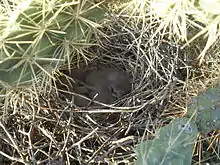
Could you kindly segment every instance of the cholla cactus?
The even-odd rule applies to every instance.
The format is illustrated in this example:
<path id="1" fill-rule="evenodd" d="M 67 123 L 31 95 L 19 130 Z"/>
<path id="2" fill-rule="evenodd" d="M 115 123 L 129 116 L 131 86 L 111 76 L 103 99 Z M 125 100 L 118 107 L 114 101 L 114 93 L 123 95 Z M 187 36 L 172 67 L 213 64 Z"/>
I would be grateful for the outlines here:
<path id="1" fill-rule="evenodd" d="M 48 1 L 46 0 L 19 0 L 15 1 L 10 0 L 8 1 L 1 2 L 0 11 L 0 86 L 20 86 L 29 83 L 35 79 L 40 72 L 45 72 L 48 76 L 64 61 L 72 56 L 74 48 L 79 47 L 79 43 L 84 46 L 89 40 L 93 30 L 100 26 L 98 23 L 105 17 L 105 10 L 100 7 L 100 3 L 96 3 L 90 0 L 75 1 L 69 0 Z"/>
<path id="2" fill-rule="evenodd" d="M 183 47 L 187 46 L 197 38 L 201 36 L 205 38 L 204 43 L 206 42 L 205 47 L 200 49 L 202 50 L 198 58 L 201 64 L 203 62 L 205 54 L 210 48 L 218 39 L 220 30 L 219 26 L 220 20 L 219 11 L 220 4 L 219 0 L 196 0 L 198 1 L 192 0 L 150 0 L 150 10 L 153 18 L 157 18 L 155 20 L 160 22 L 160 25 L 154 36 L 161 31 L 164 32 L 169 30 L 171 35 L 175 34 L 177 37 L 183 41 L 186 41 L 186 43 Z M 194 27 L 199 30 L 194 31 L 198 34 L 191 33 L 193 32 L 186 27 L 190 27 L 188 26 Z"/>

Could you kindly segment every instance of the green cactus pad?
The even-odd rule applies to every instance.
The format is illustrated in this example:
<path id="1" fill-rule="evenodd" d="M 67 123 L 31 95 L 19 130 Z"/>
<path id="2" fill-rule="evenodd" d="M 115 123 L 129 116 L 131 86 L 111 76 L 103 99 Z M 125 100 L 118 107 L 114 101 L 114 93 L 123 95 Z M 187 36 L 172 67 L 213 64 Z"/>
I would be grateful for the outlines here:
<path id="1" fill-rule="evenodd" d="M 209 88 L 206 92 L 202 93 L 198 96 L 193 98 L 192 99 L 189 104 L 187 113 L 190 117 L 193 115 L 195 121 L 198 127 L 198 129 L 200 132 L 205 134 L 211 131 L 216 129 L 220 129 L 220 89 L 216 87 L 217 88 Z"/>
<path id="2" fill-rule="evenodd" d="M 91 1 L 79 1 L 79 4 L 75 3 L 71 0 L 63 1 L 46 2 L 33 0 L 24 9 L 16 11 L 15 17 L 6 19 L 3 23 L 0 16 L 0 88 L 3 86 L 22 86 L 33 81 L 36 76 L 43 71 L 45 71 L 45 67 L 49 66 L 52 68 L 51 72 L 57 69 L 62 62 L 65 61 L 65 51 L 59 51 L 58 48 L 61 50 L 66 49 L 71 53 L 74 46 L 66 48 L 65 43 L 67 42 L 73 45 L 76 43 L 87 44 L 92 35 L 92 29 L 99 27 L 97 26 L 105 17 L 106 9 L 102 8 Z M 13 13 L 3 14 L 5 15 L 9 15 Z"/>
<path id="3" fill-rule="evenodd" d="M 189 122 L 189 119 L 185 118 L 177 118 L 179 119 L 175 119 L 166 126 L 157 131 L 155 138 L 152 140 L 145 141 L 140 143 L 136 150 L 137 154 L 137 158 L 136 165 L 187 165 L 191 165 L 192 156 L 194 145 L 195 140 L 196 142 L 198 132 L 196 126 L 193 122 Z"/>

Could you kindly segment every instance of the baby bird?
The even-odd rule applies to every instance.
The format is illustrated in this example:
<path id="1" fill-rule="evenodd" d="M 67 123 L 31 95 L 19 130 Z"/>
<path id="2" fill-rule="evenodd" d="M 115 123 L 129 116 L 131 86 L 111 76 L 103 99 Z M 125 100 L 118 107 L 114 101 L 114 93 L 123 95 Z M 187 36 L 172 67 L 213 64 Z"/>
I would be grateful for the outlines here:
<path id="1" fill-rule="evenodd" d="M 87 74 L 83 83 L 82 81 L 83 87 L 83 89 L 81 86 L 81 90 L 80 92 L 78 88 L 75 92 L 86 96 L 90 98 L 103 103 L 110 104 L 124 95 L 130 92 L 131 90 L 131 86 L 130 79 L 127 73 L 123 72 L 123 71 L 112 68 L 104 68 L 100 70 L 95 70 L 87 73 Z M 75 104 L 79 106 L 87 106 L 89 103 L 89 101 L 84 99 L 77 96 L 75 100 Z"/>

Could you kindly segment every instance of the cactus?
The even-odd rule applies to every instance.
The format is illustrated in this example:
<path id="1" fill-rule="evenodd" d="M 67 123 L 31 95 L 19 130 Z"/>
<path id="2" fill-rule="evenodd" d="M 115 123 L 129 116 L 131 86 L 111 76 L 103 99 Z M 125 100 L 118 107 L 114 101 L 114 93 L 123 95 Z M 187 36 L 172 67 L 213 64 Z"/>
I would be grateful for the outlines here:
<path id="1" fill-rule="evenodd" d="M 199 96 L 192 98 L 188 106 L 188 110 L 187 112 L 188 116 L 193 116 L 194 118 L 194 120 L 197 125 L 199 132 L 205 134 L 211 131 L 216 129 L 220 129 L 220 108 L 219 104 L 220 98 L 220 89 L 217 87 L 213 88 L 209 88 L 206 92 L 201 93 Z"/>
<path id="2" fill-rule="evenodd" d="M 13 8 L 8 3 L 2 4 L 3 9 L 13 9 L 1 12 L 0 13 L 0 87 L 6 86 L 20 86 L 28 84 L 34 80 L 40 72 L 51 73 L 46 69 L 48 65 L 54 70 L 59 66 L 61 62 L 65 61 L 64 51 L 58 51 L 65 49 L 65 43 L 73 44 L 78 43 L 84 44 L 88 42 L 91 37 L 92 32 L 92 28 L 97 28 L 99 22 L 105 18 L 105 9 L 94 3 L 90 0 L 75 1 L 69 0 L 51 1 L 25 0 L 27 1 L 22 1 Z M 70 45 L 69 53 L 73 52 Z M 25 4 L 25 8 L 20 7 Z"/>
<path id="3" fill-rule="evenodd" d="M 185 118 L 181 118 L 179 119 L 175 119 L 168 124 L 167 126 L 160 128 L 160 130 L 156 132 L 156 137 L 152 140 L 145 141 L 140 143 L 136 150 L 137 154 L 137 158 L 136 165 L 162 165 L 175 164 L 190 165 L 191 163 L 193 150 L 194 146 L 194 142 L 196 141 L 198 132 L 195 123 L 191 122 L 189 122 L 189 119 Z"/>
<path id="4" fill-rule="evenodd" d="M 186 165 L 191 164 L 193 148 L 193 145 L 197 138 L 198 131 L 201 133 L 206 134 L 211 131 L 215 129 L 220 129 L 220 109 L 219 105 L 220 97 L 220 90 L 219 86 L 214 88 L 210 88 L 196 97 L 192 98 L 188 106 L 187 116 L 183 118 L 179 119 L 175 119 L 166 126 L 162 128 L 157 132 L 156 137 L 152 140 L 150 140 L 140 143 L 137 149 L 137 165 L 143 165 L 148 164 L 152 165 L 178 164 L 182 164 Z"/>

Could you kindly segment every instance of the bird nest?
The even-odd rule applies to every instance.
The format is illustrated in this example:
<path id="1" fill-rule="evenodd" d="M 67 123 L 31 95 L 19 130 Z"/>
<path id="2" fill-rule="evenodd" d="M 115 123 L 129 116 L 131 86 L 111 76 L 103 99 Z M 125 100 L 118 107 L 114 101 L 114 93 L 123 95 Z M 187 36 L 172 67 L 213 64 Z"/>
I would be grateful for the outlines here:
<path id="1" fill-rule="evenodd" d="M 37 164 L 65 164 L 64 162 L 71 164 L 98 164 L 98 162 L 106 164 L 132 163 L 135 159 L 135 147 L 139 143 L 142 136 L 148 132 L 150 138 L 154 136 L 155 130 L 163 124 L 169 121 L 169 118 L 165 118 L 166 115 L 173 116 L 185 113 L 178 107 L 184 102 L 183 82 L 186 77 L 186 71 L 184 61 L 184 53 L 174 41 L 168 40 L 166 35 L 158 37 L 151 38 L 155 30 L 154 27 L 146 27 L 143 32 L 140 27 L 125 23 L 123 18 L 120 17 L 111 24 L 102 29 L 106 36 L 96 34 L 96 41 L 101 41 L 95 45 L 84 50 L 81 61 L 84 62 L 72 66 L 68 69 L 62 69 L 56 75 L 57 79 L 55 83 L 51 80 L 41 84 L 28 91 L 30 98 L 27 98 L 23 92 L 19 94 L 20 101 L 17 102 L 18 108 L 16 111 L 10 110 L 14 113 L 4 119 L 5 125 L 1 125 L 3 130 L 1 141 L 1 146 L 7 160 L 25 163 L 30 161 Z M 77 92 L 76 88 L 70 86 L 75 82 L 74 71 L 82 69 L 87 71 L 94 67 L 98 70 L 97 68 L 116 68 L 130 76 L 128 82 L 123 82 L 125 86 L 130 83 L 129 90 L 110 102 L 103 102 Z M 85 97 L 90 101 L 85 105 L 79 106 L 73 102 L 72 98 Z M 91 62 L 86 60 L 91 54 L 94 58 Z M 13 137 L 7 132 L 16 132 Z M 42 88 L 46 89 L 38 95 Z M 93 106 L 95 102 L 100 106 Z M 85 72 L 85 76 L 91 73 Z M 14 94 L 12 97 L 18 96 Z M 7 144 L 11 141 L 11 145 Z"/>

